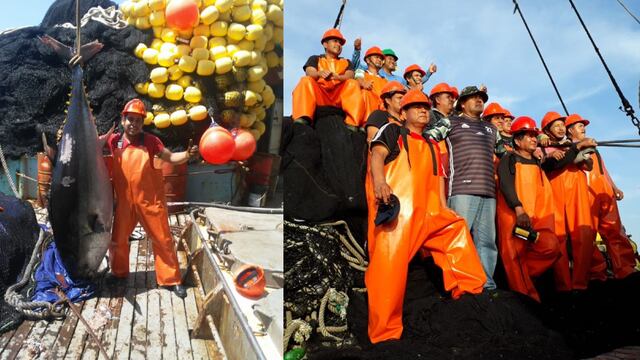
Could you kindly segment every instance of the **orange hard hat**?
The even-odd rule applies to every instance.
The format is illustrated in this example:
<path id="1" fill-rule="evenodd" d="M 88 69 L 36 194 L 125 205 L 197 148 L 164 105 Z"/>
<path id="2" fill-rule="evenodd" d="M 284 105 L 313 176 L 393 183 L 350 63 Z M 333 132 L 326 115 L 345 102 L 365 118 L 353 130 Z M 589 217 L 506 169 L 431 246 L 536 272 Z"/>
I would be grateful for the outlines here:
<path id="1" fill-rule="evenodd" d="M 122 111 L 122 115 L 125 115 L 129 113 L 136 114 L 143 116 L 143 117 L 146 116 L 146 111 L 144 103 L 139 99 L 137 98 L 133 98 L 135 99 L 130 100 L 124 107 Z"/>
<path id="2" fill-rule="evenodd" d="M 379 47 L 375 46 L 373 46 L 366 51 L 364 58 L 365 59 L 370 56 L 374 55 L 378 55 L 383 58 L 384 58 L 384 55 L 382 51 Z"/>
<path id="3" fill-rule="evenodd" d="M 437 84 L 432 88 L 429 96 L 432 97 L 437 94 L 442 93 L 450 93 L 454 98 L 458 98 L 458 94 L 457 89 L 448 85 L 449 84 L 442 82 L 444 83 L 439 83 Z"/>
<path id="4" fill-rule="evenodd" d="M 386 97 L 390 97 L 391 96 L 395 93 L 403 93 L 403 94 L 407 92 L 406 88 L 400 82 L 393 80 L 395 81 L 390 81 L 385 84 L 381 91 L 380 98 L 383 99 Z"/>
<path id="5" fill-rule="evenodd" d="M 459 97 L 459 92 L 457 88 L 458 87 L 452 86 L 451 88 L 452 94 L 453 92 L 454 99 L 458 99 Z"/>
<path id="6" fill-rule="evenodd" d="M 504 108 L 503 109 L 505 113 L 504 114 L 505 119 L 506 118 L 511 118 L 512 120 L 515 119 L 515 115 L 514 117 L 511 112 L 508 110 Z"/>
<path id="7" fill-rule="evenodd" d="M 580 122 L 584 123 L 585 126 L 589 124 L 589 120 L 583 119 L 580 115 L 576 114 L 572 114 L 568 116 L 567 116 L 565 121 L 565 125 L 567 128 L 572 125 Z"/>
<path id="8" fill-rule="evenodd" d="M 511 126 L 510 133 L 515 134 L 521 132 L 533 132 L 539 135 L 540 131 L 536 126 L 535 120 L 530 117 L 526 116 L 520 116 L 514 120 Z"/>
<path id="9" fill-rule="evenodd" d="M 404 72 L 403 77 L 404 77 L 408 76 L 406 75 L 414 71 L 418 71 L 419 72 L 424 76 L 426 75 L 426 73 L 420 66 L 416 64 L 412 64 L 406 68 Z"/>
<path id="10" fill-rule="evenodd" d="M 259 266 L 255 265 L 245 264 L 237 270 L 234 280 L 237 291 L 242 295 L 249 298 L 259 298 L 264 294 L 266 282 L 264 275 L 264 270 Z"/>
<path id="11" fill-rule="evenodd" d="M 421 90 L 417 89 L 413 89 L 408 91 L 403 97 L 400 105 L 402 110 L 409 105 L 418 104 L 426 104 L 431 109 L 431 103 L 429 99 Z"/>
<path id="12" fill-rule="evenodd" d="M 322 43 L 330 39 L 337 39 L 339 40 L 341 45 L 344 45 L 346 42 L 346 40 L 342 34 L 339 30 L 335 28 L 332 28 L 324 32 L 321 42 Z"/>
<path id="13" fill-rule="evenodd" d="M 549 125 L 555 121 L 560 120 L 564 121 L 567 118 L 554 111 L 550 111 L 545 114 L 542 120 L 541 127 L 543 129 L 544 129 Z"/>
<path id="14" fill-rule="evenodd" d="M 487 104 L 481 117 L 484 118 L 494 115 L 505 115 L 505 111 L 498 103 L 494 102 Z"/>

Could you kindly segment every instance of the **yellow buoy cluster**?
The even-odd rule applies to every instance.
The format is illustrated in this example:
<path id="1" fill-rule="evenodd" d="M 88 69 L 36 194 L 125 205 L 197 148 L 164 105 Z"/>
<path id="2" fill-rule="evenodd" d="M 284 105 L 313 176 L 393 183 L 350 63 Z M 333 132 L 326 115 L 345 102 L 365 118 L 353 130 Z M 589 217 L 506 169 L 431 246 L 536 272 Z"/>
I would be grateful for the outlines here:
<path id="1" fill-rule="evenodd" d="M 282 47 L 284 18 L 283 13 L 284 0 L 127 0 L 119 6 L 128 24 L 143 30 L 153 29 L 154 38 L 151 44 L 140 43 L 134 50 L 135 55 L 152 67 L 148 82 L 135 85 L 137 93 L 157 99 L 164 98 L 179 103 L 184 101 L 187 105 L 170 114 L 162 110 L 148 114 L 145 124 L 153 123 L 159 128 L 184 125 L 188 120 L 199 121 L 207 118 L 207 109 L 200 103 L 204 95 L 194 78 L 212 76 L 221 92 L 217 100 L 223 119 L 235 123 L 251 132 L 257 140 L 264 132 L 266 111 L 275 101 L 274 91 L 263 80 L 269 69 L 283 65 L 283 59 L 275 50 L 277 45 Z M 165 10 L 171 1 L 193 1 L 199 9 L 199 20 L 195 26 L 186 30 L 177 30 L 167 26 Z"/>

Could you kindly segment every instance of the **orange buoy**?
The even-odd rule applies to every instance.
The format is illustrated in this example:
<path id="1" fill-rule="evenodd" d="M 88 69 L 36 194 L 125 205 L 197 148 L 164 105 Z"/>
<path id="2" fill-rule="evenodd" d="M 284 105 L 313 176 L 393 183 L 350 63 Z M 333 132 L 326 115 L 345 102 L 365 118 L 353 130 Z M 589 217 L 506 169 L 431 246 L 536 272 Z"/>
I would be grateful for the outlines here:
<path id="1" fill-rule="evenodd" d="M 224 164 L 230 160 L 235 150 L 235 143 L 231 133 L 227 130 L 220 126 L 213 126 L 206 130 L 200 139 L 199 148 L 200 153 L 204 160 L 212 164 Z"/>
<path id="2" fill-rule="evenodd" d="M 235 133 L 234 142 L 235 140 L 235 150 L 231 158 L 233 160 L 240 161 L 248 159 L 252 156 L 256 149 L 256 142 L 254 136 L 248 131 L 241 129 L 239 129 L 233 133 Z"/>
<path id="3" fill-rule="evenodd" d="M 167 6 L 165 12 L 165 17 L 167 25 L 172 28 L 182 31 L 185 31 L 192 28 L 198 24 L 199 20 L 199 13 L 198 4 L 192 0 L 172 0 Z"/>

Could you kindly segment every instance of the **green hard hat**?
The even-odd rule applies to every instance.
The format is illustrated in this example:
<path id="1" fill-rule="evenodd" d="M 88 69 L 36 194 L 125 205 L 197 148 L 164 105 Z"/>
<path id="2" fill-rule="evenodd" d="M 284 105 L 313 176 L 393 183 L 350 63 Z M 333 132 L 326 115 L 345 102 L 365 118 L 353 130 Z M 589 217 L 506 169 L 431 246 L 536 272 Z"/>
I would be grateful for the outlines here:
<path id="1" fill-rule="evenodd" d="M 390 56 L 394 57 L 397 62 L 398 58 L 394 51 L 392 49 L 388 48 L 383 50 L 382 49 L 382 53 L 386 56 Z"/>

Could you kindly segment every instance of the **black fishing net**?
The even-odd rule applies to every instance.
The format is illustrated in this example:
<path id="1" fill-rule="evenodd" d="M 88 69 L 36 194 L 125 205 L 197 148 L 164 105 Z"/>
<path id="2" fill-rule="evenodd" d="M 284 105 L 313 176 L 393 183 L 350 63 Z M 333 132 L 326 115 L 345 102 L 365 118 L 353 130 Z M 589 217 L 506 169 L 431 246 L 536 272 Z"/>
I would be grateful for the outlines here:
<path id="1" fill-rule="evenodd" d="M 23 317 L 4 301 L 4 295 L 8 287 L 18 282 L 22 275 L 38 239 L 39 229 L 33 208 L 26 202 L 0 192 L 0 208 L 4 209 L 0 213 L 0 327 L 0 334 L 16 327 L 21 323 Z"/>
<path id="2" fill-rule="evenodd" d="M 7 157 L 16 158 L 23 154 L 32 155 L 42 150 L 40 134 L 45 131 L 50 144 L 54 144 L 56 135 L 64 120 L 70 86 L 70 69 L 52 50 L 39 41 L 38 37 L 46 34 L 67 45 L 73 45 L 75 40 L 75 30 L 61 27 L 51 27 L 47 25 L 62 22 L 75 21 L 75 11 L 65 12 L 75 1 L 68 0 L 54 2 L 43 22 L 44 26 L 23 28 L 0 35 L 0 90 L 0 142 Z M 148 81 L 150 69 L 143 61 L 135 57 L 133 50 L 140 43 L 150 44 L 153 35 L 150 30 L 144 32 L 130 26 L 119 31 L 92 20 L 80 30 L 83 44 L 98 39 L 105 47 L 84 65 L 84 81 L 99 133 L 105 133 L 114 122 L 120 122 L 120 112 L 125 103 L 135 97 L 141 97 L 147 107 L 151 110 L 152 101 L 135 93 L 134 84 Z M 144 128 L 160 137 L 170 149 L 184 150 L 190 138 L 197 144 L 201 135 L 208 126 L 210 121 L 190 122 L 180 127 L 172 127 L 158 132 L 152 125 Z M 208 107 L 212 115 L 217 113 L 215 84 L 211 80 L 199 79 L 204 94 L 202 104 Z M 170 112 L 179 104 L 165 99 L 158 99 L 153 102 Z M 83 2 L 81 8 L 108 3 L 104 1 Z"/>
<path id="3" fill-rule="evenodd" d="M 334 227 L 314 226 L 286 222 L 284 230 L 285 276 L 285 310 L 290 311 L 294 319 L 298 318 L 305 319 L 313 313 L 318 311 L 321 299 L 330 288 L 345 292 L 352 288 L 358 276 L 341 255 L 342 246 L 339 239 L 341 234 Z"/>

